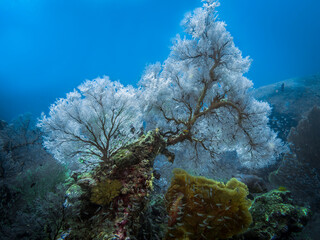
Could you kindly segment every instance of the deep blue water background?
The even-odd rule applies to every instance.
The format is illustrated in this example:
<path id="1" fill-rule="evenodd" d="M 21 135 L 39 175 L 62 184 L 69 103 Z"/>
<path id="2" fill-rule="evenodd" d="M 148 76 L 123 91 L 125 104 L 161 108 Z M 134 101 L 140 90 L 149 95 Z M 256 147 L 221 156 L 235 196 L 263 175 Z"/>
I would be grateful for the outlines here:
<path id="1" fill-rule="evenodd" d="M 113 80 L 119 80 L 125 84 L 136 84 L 147 64 L 165 60 L 169 52 L 172 38 L 183 31 L 179 24 L 185 13 L 201 5 L 200 0 L 77 0 L 0 0 L 0 118 L 9 121 L 20 113 L 29 112 L 39 115 L 42 111 L 47 112 L 50 105 L 58 98 L 63 97 L 86 79 L 92 79 L 98 76 L 108 75 Z M 221 0 L 221 5 L 218 9 L 220 19 L 226 22 L 236 44 L 245 56 L 249 55 L 254 61 L 247 76 L 252 79 L 256 87 L 295 77 L 320 73 L 320 22 L 318 18 L 320 11 L 320 1 L 312 0 L 273 0 L 267 1 L 245 0 Z"/>

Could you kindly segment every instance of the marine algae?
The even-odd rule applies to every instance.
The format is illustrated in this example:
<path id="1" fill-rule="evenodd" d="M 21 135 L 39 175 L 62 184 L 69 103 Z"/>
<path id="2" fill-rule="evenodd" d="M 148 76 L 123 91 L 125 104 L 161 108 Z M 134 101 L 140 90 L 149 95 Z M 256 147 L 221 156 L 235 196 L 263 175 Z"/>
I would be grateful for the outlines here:
<path id="1" fill-rule="evenodd" d="M 166 194 L 167 210 L 169 215 L 168 230 L 165 239 L 182 239 L 186 240 L 205 239 L 225 239 L 246 231 L 252 221 L 251 215 L 248 209 L 251 205 L 251 201 L 246 198 L 249 192 L 247 186 L 243 183 L 234 178 L 230 179 L 226 184 L 203 177 L 198 177 L 190 175 L 185 171 L 181 169 L 173 169 L 174 176 L 171 185 Z"/>

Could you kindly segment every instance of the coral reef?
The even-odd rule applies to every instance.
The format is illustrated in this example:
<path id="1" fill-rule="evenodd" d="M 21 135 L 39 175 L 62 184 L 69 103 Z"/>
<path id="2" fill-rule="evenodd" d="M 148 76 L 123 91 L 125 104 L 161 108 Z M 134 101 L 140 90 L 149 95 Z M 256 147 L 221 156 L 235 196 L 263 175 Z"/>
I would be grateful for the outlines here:
<path id="1" fill-rule="evenodd" d="M 290 148 L 292 151 L 284 156 L 277 170 L 273 172 L 269 175 L 269 181 L 276 186 L 282 185 L 286 187 L 291 191 L 295 198 L 308 203 L 311 205 L 313 209 L 320 209 L 319 203 L 320 197 L 320 163 L 319 159 L 320 153 L 320 130 L 319 126 L 320 116 L 320 108 L 315 106 L 309 112 L 306 118 L 300 121 L 297 127 L 291 129 L 288 139 L 290 143 Z"/>
<path id="2" fill-rule="evenodd" d="M 253 91 L 254 97 L 259 100 L 266 101 L 272 106 L 272 112 L 270 118 L 270 126 L 278 133 L 278 137 L 285 141 L 286 140 L 291 128 L 297 126 L 298 122 L 305 116 L 307 111 L 315 105 L 320 105 L 320 99 L 319 95 L 320 89 L 320 75 L 318 74 L 299 78 L 294 78 L 258 88 Z M 281 86 L 284 82 L 284 91 L 281 91 Z"/>
<path id="3" fill-rule="evenodd" d="M 301 120 L 296 128 L 292 128 L 290 132 L 287 140 L 293 144 L 290 147 L 292 151 L 296 154 L 298 159 L 308 164 L 312 168 L 314 168 L 320 171 L 320 160 L 319 162 L 320 154 L 320 130 L 319 126 L 320 120 L 320 107 L 314 106 L 308 113 L 306 118 Z"/>
<path id="4" fill-rule="evenodd" d="M 69 173 L 65 166 L 55 160 L 46 150 L 41 144 L 42 134 L 35 125 L 36 121 L 36 117 L 28 113 L 21 115 L 9 123 L 0 120 L 0 193 L 1 197 L 0 204 L 0 239 L 5 240 L 20 239 L 20 240 L 43 239 L 55 239 L 60 230 L 68 224 L 69 219 L 73 219 L 77 215 L 75 211 L 62 207 L 65 200 L 65 191 L 67 187 L 65 181 Z"/>
<path id="5" fill-rule="evenodd" d="M 141 214 L 140 219 L 140 226 L 139 232 L 136 239 L 146 239 L 159 240 L 164 238 L 167 226 L 167 215 L 164 196 L 163 194 L 156 194 L 154 190 L 151 195 L 150 200 L 147 205 L 145 209 Z"/>
<path id="6" fill-rule="evenodd" d="M 235 175 L 235 178 L 244 183 L 245 183 L 248 188 L 250 193 L 260 193 L 267 192 L 267 187 L 265 181 L 260 177 L 255 175 L 243 174 L 239 174 Z"/>
<path id="7" fill-rule="evenodd" d="M 253 219 L 253 223 L 249 230 L 242 235 L 232 239 L 260 240 L 293 239 L 291 238 L 292 233 L 301 231 L 311 216 L 311 212 L 309 208 L 299 206 L 295 205 L 289 191 L 274 190 L 256 197 L 250 209 Z"/>
<path id="8" fill-rule="evenodd" d="M 81 195 L 78 197 L 82 200 L 81 208 L 80 221 L 74 225 L 68 239 L 106 239 L 117 239 L 121 240 L 133 238 L 138 235 L 140 226 L 140 220 L 141 214 L 145 209 L 148 204 L 150 194 L 153 188 L 153 162 L 156 156 L 164 150 L 164 142 L 160 135 L 157 131 L 151 131 L 147 134 L 142 136 L 134 142 L 122 148 L 114 154 L 109 163 L 104 163 L 90 173 L 74 176 L 77 185 L 81 186 Z"/>
<path id="9" fill-rule="evenodd" d="M 121 182 L 117 180 L 113 180 L 107 179 L 102 182 L 97 184 L 92 190 L 91 198 L 91 202 L 100 205 L 105 205 L 109 204 L 112 200 L 120 194 L 120 190 L 122 186 Z"/>
<path id="10" fill-rule="evenodd" d="M 248 189 L 246 185 L 233 178 L 226 184 L 202 177 L 191 176 L 185 171 L 181 169 L 174 169 L 174 176 L 172 180 L 171 185 L 166 194 L 167 208 L 169 215 L 168 230 L 165 239 L 223 239 L 231 237 L 236 234 L 243 232 L 248 228 L 252 221 L 251 215 L 248 209 L 251 205 L 251 201 L 246 198 L 248 194 Z"/>

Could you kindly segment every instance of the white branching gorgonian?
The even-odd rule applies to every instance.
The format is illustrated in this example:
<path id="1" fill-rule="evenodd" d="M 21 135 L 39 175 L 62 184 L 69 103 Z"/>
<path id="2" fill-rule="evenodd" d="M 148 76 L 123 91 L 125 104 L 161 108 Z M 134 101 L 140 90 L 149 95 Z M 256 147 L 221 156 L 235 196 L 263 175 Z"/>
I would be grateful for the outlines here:
<path id="1" fill-rule="evenodd" d="M 163 135 L 167 138 L 167 145 L 172 146 L 181 143 L 191 144 L 196 152 L 207 150 L 213 158 L 226 151 L 236 150 L 241 161 L 251 167 L 264 165 L 277 157 L 284 148 L 281 142 L 273 131 L 268 127 L 268 116 L 270 112 L 270 106 L 264 102 L 260 102 L 253 98 L 249 91 L 253 84 L 243 75 L 248 71 L 251 60 L 247 57 L 243 58 L 240 50 L 234 45 L 233 38 L 227 30 L 224 22 L 218 21 L 215 8 L 220 4 L 216 1 L 204 1 L 203 6 L 186 15 L 182 23 L 185 28 L 186 35 L 182 38 L 178 35 L 171 49 L 171 53 L 162 66 L 158 63 L 147 68 L 140 82 L 142 87 L 148 128 L 158 127 Z"/>
<path id="2" fill-rule="evenodd" d="M 250 93 L 253 83 L 243 75 L 249 70 L 251 60 L 247 57 L 243 58 L 241 52 L 234 44 L 232 36 L 226 29 L 225 23 L 217 20 L 217 14 L 215 8 L 220 4 L 216 1 L 208 0 L 201 7 L 186 15 L 182 23 L 185 28 L 186 35 L 182 38 L 177 36 L 169 56 L 163 65 L 159 63 L 149 66 L 146 70 L 140 82 L 141 89 L 137 90 L 130 86 L 126 88 L 118 82 L 111 82 L 107 77 L 85 82 L 72 92 L 64 99 L 60 99 L 51 106 L 49 117 L 43 116 L 38 125 L 46 132 L 45 145 L 54 155 L 57 159 L 64 161 L 88 155 L 107 162 L 117 150 L 131 140 L 136 138 L 144 120 L 147 126 L 147 130 L 158 128 L 163 137 L 166 147 L 162 152 L 173 161 L 174 155 L 170 150 L 185 152 L 184 156 L 190 156 L 194 153 L 198 159 L 210 152 L 210 157 L 215 158 L 222 153 L 236 150 L 240 161 L 247 166 L 254 167 L 263 166 L 276 158 L 285 148 L 274 132 L 268 127 L 268 116 L 270 112 L 270 107 L 267 103 L 257 101 Z M 144 106 L 144 116 L 140 110 L 140 106 Z"/>
<path id="3" fill-rule="evenodd" d="M 85 82 L 78 87 L 78 90 L 68 93 L 66 98 L 62 98 L 56 101 L 50 108 L 50 112 L 48 117 L 43 115 L 39 122 L 38 126 L 46 133 L 44 144 L 49 151 L 54 154 L 55 158 L 63 162 L 85 157 L 86 156 L 107 162 L 116 150 L 123 146 L 136 137 L 142 126 L 141 114 L 137 99 L 137 90 L 130 86 L 124 87 L 121 83 L 110 81 L 108 77 L 104 77 Z"/>

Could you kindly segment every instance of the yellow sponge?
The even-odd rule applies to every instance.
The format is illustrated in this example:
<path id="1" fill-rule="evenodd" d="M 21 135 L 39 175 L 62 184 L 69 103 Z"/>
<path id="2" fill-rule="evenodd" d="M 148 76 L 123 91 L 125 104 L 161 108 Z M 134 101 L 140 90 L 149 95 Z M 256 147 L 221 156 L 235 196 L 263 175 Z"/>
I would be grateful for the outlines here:
<path id="1" fill-rule="evenodd" d="M 251 205 L 251 201 L 246 198 L 249 192 L 247 186 L 243 183 L 234 178 L 230 179 L 226 184 L 203 177 L 198 177 L 190 175 L 185 171 L 181 169 L 173 169 L 174 176 L 172 180 L 171 185 L 166 194 L 167 210 L 169 215 L 168 230 L 165 239 L 212 239 L 225 239 L 237 234 L 244 232 L 248 228 L 252 221 L 251 215 L 248 209 Z"/>

